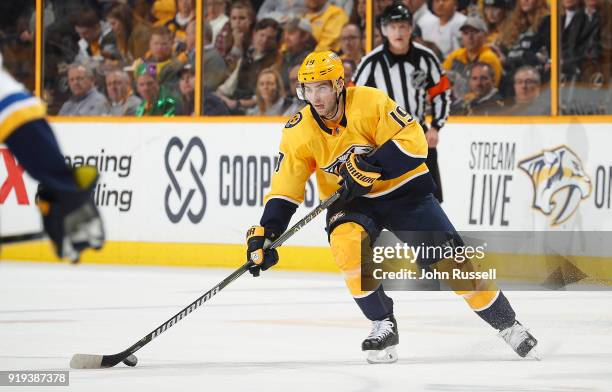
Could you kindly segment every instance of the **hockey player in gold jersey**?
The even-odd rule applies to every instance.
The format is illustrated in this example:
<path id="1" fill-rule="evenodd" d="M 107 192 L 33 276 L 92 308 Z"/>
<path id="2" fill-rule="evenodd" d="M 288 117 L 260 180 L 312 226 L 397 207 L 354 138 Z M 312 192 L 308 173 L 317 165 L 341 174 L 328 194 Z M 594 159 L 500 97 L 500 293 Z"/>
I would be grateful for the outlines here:
<path id="1" fill-rule="evenodd" d="M 334 260 L 342 272 L 349 291 L 364 314 L 373 324 L 372 331 L 362 343 L 362 349 L 368 352 L 368 361 L 372 363 L 397 361 L 396 345 L 400 342 L 392 302 L 380 285 L 375 291 L 361 291 L 361 243 L 371 246 L 383 229 L 387 229 L 404 241 L 409 241 L 404 232 L 446 232 L 460 244 L 461 239 L 432 194 L 434 185 L 425 162 L 428 148 L 421 125 L 381 90 L 368 87 L 345 87 L 343 64 L 335 53 L 327 51 L 309 53 L 298 72 L 298 95 L 309 104 L 290 119 L 283 130 L 278 161 L 260 224 L 247 231 L 247 258 L 255 263 L 250 272 L 255 276 L 279 262 L 276 250 L 263 249 L 266 241 L 272 241 L 284 231 L 297 207 L 304 199 L 305 185 L 309 177 L 315 172 L 321 200 L 326 199 L 340 188 L 340 199 L 328 210 L 326 227 Z M 519 355 L 526 356 L 538 342 L 515 318 L 515 313 L 503 293 L 494 286 L 489 288 L 457 291 L 477 314 L 497 330 Z"/>

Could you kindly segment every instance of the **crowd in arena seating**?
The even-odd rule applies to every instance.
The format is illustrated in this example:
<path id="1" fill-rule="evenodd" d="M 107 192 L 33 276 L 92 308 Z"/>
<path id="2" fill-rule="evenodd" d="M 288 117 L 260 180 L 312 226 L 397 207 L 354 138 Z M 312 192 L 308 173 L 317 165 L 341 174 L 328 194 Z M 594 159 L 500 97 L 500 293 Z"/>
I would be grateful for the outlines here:
<path id="1" fill-rule="evenodd" d="M 51 114 L 68 115 L 157 116 L 194 115 L 194 89 L 202 88 L 202 115 L 290 115 L 305 105 L 295 94 L 297 69 L 307 54 L 314 50 L 334 50 L 340 54 L 349 80 L 366 52 L 366 0 L 203 0 L 202 51 L 202 85 L 195 87 L 196 27 L 196 0 L 44 0 L 43 93 Z M 451 81 L 453 101 L 451 115 L 550 115 L 551 34 L 550 0 L 402 0 L 413 14 L 414 40 L 427 46 L 438 56 Z M 562 114 L 603 114 L 612 112 L 611 62 L 612 52 L 612 0 L 560 0 L 559 42 L 559 69 L 560 109 Z M 25 42 L 33 42 L 33 18 L 26 13 L 18 17 L 18 26 L 12 34 Z M 395 0 L 373 0 L 374 27 L 379 14 Z M 384 43 L 381 32 L 375 27 L 372 32 L 373 48 Z M 0 31 L 0 40 L 6 40 L 6 31 Z"/>

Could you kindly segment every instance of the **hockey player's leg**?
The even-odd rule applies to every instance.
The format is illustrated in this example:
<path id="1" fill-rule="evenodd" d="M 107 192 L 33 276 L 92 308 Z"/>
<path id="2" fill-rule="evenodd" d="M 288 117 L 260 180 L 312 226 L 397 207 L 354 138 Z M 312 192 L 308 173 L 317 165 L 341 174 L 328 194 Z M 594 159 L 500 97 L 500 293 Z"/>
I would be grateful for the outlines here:
<path id="1" fill-rule="evenodd" d="M 396 320 L 393 316 L 393 301 L 384 292 L 381 287 L 372 292 L 365 292 L 361 290 L 361 251 L 362 243 L 369 244 L 369 238 L 367 233 L 360 224 L 350 222 L 340 224 L 334 228 L 330 236 L 330 243 L 335 262 L 342 272 L 349 291 L 366 317 L 372 321 L 372 330 L 362 344 L 362 350 L 368 352 L 368 363 L 388 363 L 397 361 L 397 355 L 395 347 L 399 342 Z"/>
<path id="2" fill-rule="evenodd" d="M 522 324 L 517 321 L 515 312 L 505 295 L 492 280 L 477 279 L 467 280 L 451 279 L 448 283 L 455 293 L 462 296 L 473 311 L 487 323 L 499 331 L 499 336 L 505 340 L 519 356 L 540 359 L 535 349 L 537 341 Z M 464 271 L 479 271 L 478 266 L 470 261 L 459 264 L 451 260 L 443 260 L 436 264 L 437 269 L 445 271 L 455 268 L 459 268 Z"/>
<path id="3" fill-rule="evenodd" d="M 446 282 L 455 292 L 463 297 L 474 312 L 493 327 L 499 331 L 500 335 L 520 357 L 531 356 L 536 352 L 532 349 L 537 345 L 537 341 L 515 318 L 515 312 L 503 293 L 499 289 L 494 281 L 473 279 L 452 279 Z M 463 242 L 461 238 L 439 204 L 431 195 L 418 201 L 405 205 L 397 205 L 395 210 L 404 212 L 400 214 L 390 214 L 385 224 L 398 238 L 407 243 L 423 243 L 428 246 L 447 246 L 446 239 L 449 235 L 453 240 L 454 246 L 462 246 Z M 450 259 L 440 260 L 426 260 L 420 259 L 419 264 L 423 267 L 446 272 L 453 276 L 452 271 L 458 268 L 464 272 L 479 271 L 481 266 L 470 261 L 458 262 Z M 440 244 L 440 237 L 444 242 Z"/>
<path id="4" fill-rule="evenodd" d="M 498 289 L 497 291 L 474 291 L 467 293 L 457 293 L 463 296 L 466 301 L 475 312 L 481 318 L 499 331 L 499 336 L 503 338 L 520 357 L 531 357 L 539 360 L 539 356 L 535 348 L 538 342 L 534 337 L 521 323 L 516 320 L 515 313 L 507 298 L 502 291 Z"/>
<path id="5" fill-rule="evenodd" d="M 386 295 L 381 286 L 377 290 L 367 293 L 362 296 L 353 296 L 356 302 L 366 317 L 372 321 L 372 328 L 370 333 L 362 343 L 362 351 L 368 352 L 367 361 L 370 363 L 392 363 L 397 361 L 398 357 L 396 347 L 399 343 L 399 335 L 396 321 L 393 312 L 393 302 L 391 298 Z"/>

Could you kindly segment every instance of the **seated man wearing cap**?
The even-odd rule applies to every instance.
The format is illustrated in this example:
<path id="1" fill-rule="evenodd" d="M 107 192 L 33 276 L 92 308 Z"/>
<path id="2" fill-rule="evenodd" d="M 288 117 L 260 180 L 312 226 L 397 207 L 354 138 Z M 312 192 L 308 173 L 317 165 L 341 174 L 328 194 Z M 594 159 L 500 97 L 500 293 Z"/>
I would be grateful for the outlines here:
<path id="1" fill-rule="evenodd" d="M 163 116 L 168 117 L 176 115 L 178 103 L 176 98 L 167 92 L 167 89 L 160 85 L 157 76 L 157 71 L 154 65 L 141 63 L 136 70 L 136 81 L 137 91 L 143 100 L 136 110 L 136 116 L 140 117 L 147 116 Z"/>
<path id="2" fill-rule="evenodd" d="M 487 27 L 483 20 L 477 17 L 468 17 L 460 29 L 462 42 L 463 47 L 452 52 L 448 55 L 443 64 L 444 69 L 448 71 L 453 84 L 453 93 L 455 97 L 462 97 L 467 91 L 467 81 L 469 78 L 469 68 L 471 64 L 478 62 L 489 64 L 492 68 L 494 72 L 494 77 L 495 87 L 498 87 L 502 76 L 502 66 L 499 57 L 485 43 Z"/>

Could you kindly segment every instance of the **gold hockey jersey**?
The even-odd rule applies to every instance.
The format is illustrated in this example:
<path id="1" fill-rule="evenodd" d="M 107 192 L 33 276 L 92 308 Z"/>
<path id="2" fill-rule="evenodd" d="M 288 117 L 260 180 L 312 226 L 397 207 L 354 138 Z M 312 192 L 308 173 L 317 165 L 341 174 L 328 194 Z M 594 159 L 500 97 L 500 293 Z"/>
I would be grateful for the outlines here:
<path id="1" fill-rule="evenodd" d="M 271 191 L 266 195 L 266 202 L 273 198 L 280 198 L 300 205 L 304 199 L 305 184 L 312 173 L 316 173 L 320 199 L 326 199 L 339 188 L 339 169 L 351 153 L 371 153 L 391 139 L 400 151 L 410 157 L 423 160 L 427 157 L 428 145 L 422 128 L 417 121 L 383 92 L 374 88 L 359 86 L 348 88 L 345 93 L 345 113 L 340 123 L 329 127 L 317 114 L 309 104 L 290 119 L 283 130 L 278 161 L 272 179 Z M 376 198 L 388 195 L 424 175 L 429 176 L 426 164 L 422 163 L 398 177 L 385 180 L 376 180 L 367 198 Z"/>

